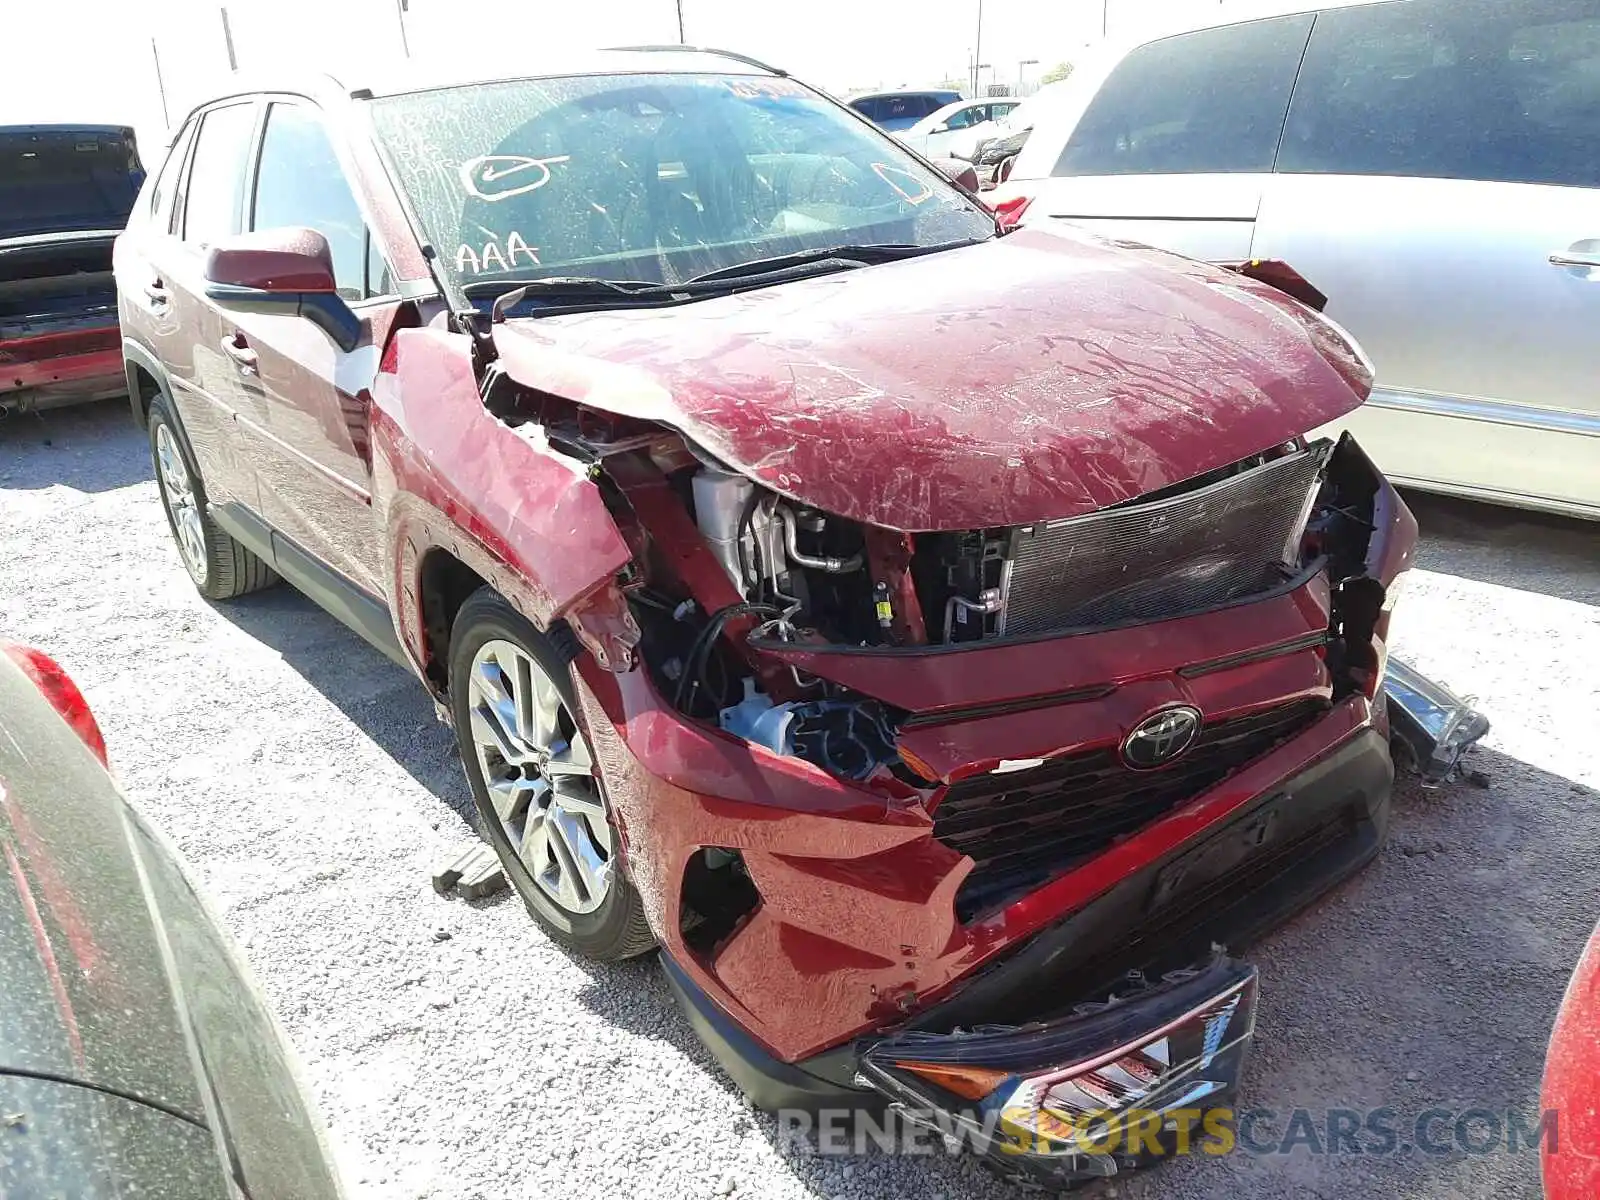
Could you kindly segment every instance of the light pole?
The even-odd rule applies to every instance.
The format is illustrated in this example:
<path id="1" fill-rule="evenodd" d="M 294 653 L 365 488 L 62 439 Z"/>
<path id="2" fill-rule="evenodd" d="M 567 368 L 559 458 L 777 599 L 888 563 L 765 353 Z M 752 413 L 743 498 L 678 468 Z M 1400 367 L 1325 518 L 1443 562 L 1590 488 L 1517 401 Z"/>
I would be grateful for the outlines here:
<path id="1" fill-rule="evenodd" d="M 680 44 L 686 44 L 684 29 L 682 0 L 676 0 L 677 18 L 678 24 L 679 40 Z"/>
<path id="2" fill-rule="evenodd" d="M 972 92 L 975 99 L 978 94 L 978 74 L 981 69 L 981 44 L 983 17 L 983 0 L 977 0 L 977 22 L 973 60 Z"/>
<path id="3" fill-rule="evenodd" d="M 397 6 L 397 17 L 399 24 L 399 30 L 402 43 L 402 47 L 405 57 L 409 58 L 409 45 L 405 19 L 405 14 L 408 8 L 408 0 L 396 0 Z"/>
<path id="4" fill-rule="evenodd" d="M 163 112 L 163 121 L 166 126 L 170 127 L 170 117 L 156 38 L 152 37 L 151 42 L 152 53 L 154 61 L 156 78 Z"/>
<path id="5" fill-rule="evenodd" d="M 222 26 L 223 30 L 227 55 L 231 71 L 237 72 L 238 67 L 235 49 L 227 9 L 224 5 L 220 9 Z"/>

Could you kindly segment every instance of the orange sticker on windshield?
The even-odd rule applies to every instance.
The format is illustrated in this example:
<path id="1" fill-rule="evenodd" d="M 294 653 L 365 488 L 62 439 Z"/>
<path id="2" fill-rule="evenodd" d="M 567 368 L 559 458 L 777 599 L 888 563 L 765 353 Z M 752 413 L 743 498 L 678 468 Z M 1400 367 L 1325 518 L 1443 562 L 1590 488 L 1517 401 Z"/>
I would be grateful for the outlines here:
<path id="1" fill-rule="evenodd" d="M 913 205 L 919 205 L 934 195 L 934 189 L 926 180 L 905 169 L 892 166 L 888 164 L 874 162 L 871 167 L 878 176 L 909 203 Z"/>

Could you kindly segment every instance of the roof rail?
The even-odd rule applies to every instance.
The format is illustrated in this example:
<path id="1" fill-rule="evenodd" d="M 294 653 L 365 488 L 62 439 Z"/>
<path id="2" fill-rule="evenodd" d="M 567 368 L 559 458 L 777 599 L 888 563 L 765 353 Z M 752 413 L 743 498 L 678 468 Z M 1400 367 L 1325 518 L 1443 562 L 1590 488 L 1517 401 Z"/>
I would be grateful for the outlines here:
<path id="1" fill-rule="evenodd" d="M 640 45 L 607 47 L 607 49 L 624 52 L 663 52 L 698 53 L 726 58 L 780 77 L 788 77 L 789 73 L 783 69 L 739 53 L 715 48 L 677 44 L 646 44 Z"/>

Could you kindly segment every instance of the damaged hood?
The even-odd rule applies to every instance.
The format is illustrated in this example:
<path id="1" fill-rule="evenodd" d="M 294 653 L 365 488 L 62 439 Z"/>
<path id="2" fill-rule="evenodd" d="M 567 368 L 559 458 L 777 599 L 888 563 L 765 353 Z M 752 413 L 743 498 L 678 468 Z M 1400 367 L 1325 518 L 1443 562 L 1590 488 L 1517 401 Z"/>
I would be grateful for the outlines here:
<path id="1" fill-rule="evenodd" d="M 494 330 L 503 366 L 518 383 L 595 407 L 672 426 L 716 457 L 781 494 L 845 518 L 912 532 L 1006 526 L 1084 514 L 1180 482 L 1290 440 L 1359 406 L 1370 384 L 1357 354 L 1335 331 L 1263 284 L 1152 249 L 1114 245 L 1085 235 L 1024 230 L 979 245 L 671 307 L 516 319 Z"/>

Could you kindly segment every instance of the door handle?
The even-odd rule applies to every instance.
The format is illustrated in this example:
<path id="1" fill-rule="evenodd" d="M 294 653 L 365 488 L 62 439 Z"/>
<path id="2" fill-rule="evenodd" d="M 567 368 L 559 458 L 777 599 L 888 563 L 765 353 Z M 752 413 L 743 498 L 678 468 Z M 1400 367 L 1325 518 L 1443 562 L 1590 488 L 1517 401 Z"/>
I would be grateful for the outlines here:
<path id="1" fill-rule="evenodd" d="M 234 362 L 242 374 L 256 374 L 258 359 L 256 351 L 245 343 L 242 334 L 236 334 L 221 341 L 221 348 Z"/>
<path id="2" fill-rule="evenodd" d="M 144 293 L 152 308 L 164 307 L 169 301 L 171 297 L 170 291 L 165 288 L 161 280 L 158 278 L 145 284 L 143 288 Z"/>
<path id="3" fill-rule="evenodd" d="M 1572 267 L 1579 268 L 1600 269 L 1600 252 L 1581 252 L 1568 250 L 1556 252 L 1549 256 L 1549 264 L 1561 267 Z"/>

